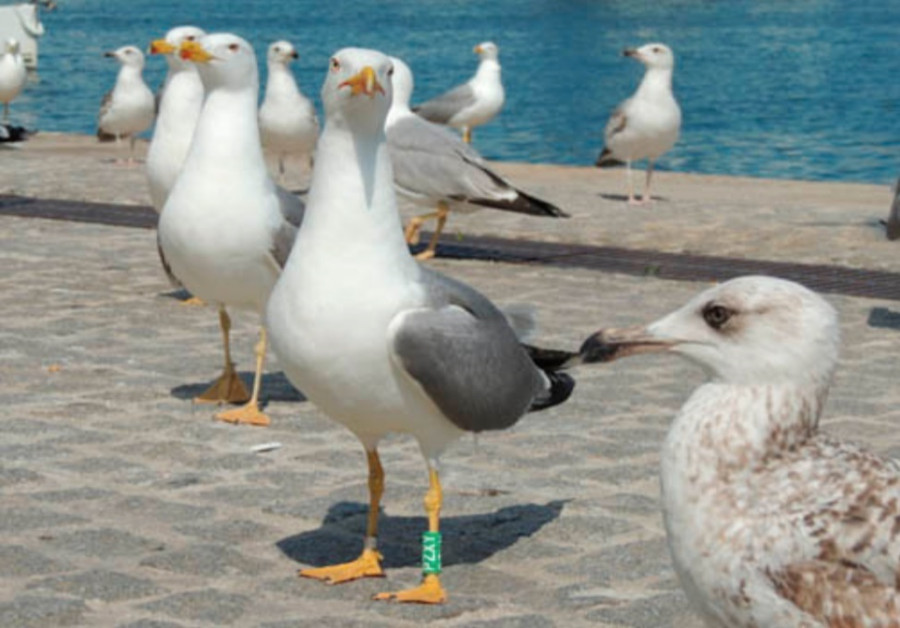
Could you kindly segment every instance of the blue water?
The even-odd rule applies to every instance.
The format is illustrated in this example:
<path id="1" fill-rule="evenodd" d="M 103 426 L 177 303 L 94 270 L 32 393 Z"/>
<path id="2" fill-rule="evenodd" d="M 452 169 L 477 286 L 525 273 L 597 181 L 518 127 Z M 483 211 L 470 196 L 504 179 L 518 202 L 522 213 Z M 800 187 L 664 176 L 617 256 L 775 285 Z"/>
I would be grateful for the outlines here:
<path id="1" fill-rule="evenodd" d="M 416 102 L 469 78 L 477 65 L 472 45 L 489 39 L 499 43 L 508 103 L 496 120 L 475 132 L 475 146 L 490 159 L 591 165 L 602 144 L 602 129 L 612 108 L 631 93 L 642 75 L 640 64 L 619 55 L 623 47 L 663 40 L 676 52 L 675 89 L 685 115 L 682 136 L 675 148 L 660 161 L 660 168 L 678 171 L 821 180 L 891 182 L 900 172 L 900 3 L 896 0 L 691 0 L 456 0 L 361 0 L 354 2 L 294 0 L 255 1 L 215 0 L 59 0 L 60 10 L 43 16 L 47 34 L 42 40 L 39 78 L 13 106 L 16 119 L 43 130 L 93 133 L 99 100 L 112 85 L 117 67 L 100 53 L 130 42 L 144 47 L 172 26 L 191 22 L 210 31 L 231 30 L 253 42 L 264 67 L 264 48 L 276 38 L 293 40 L 302 57 L 294 68 L 302 89 L 316 100 L 330 53 L 347 45 L 372 47 L 407 59 L 417 77 Z M 151 86 L 163 79 L 164 61 L 150 58 L 145 75 Z"/>

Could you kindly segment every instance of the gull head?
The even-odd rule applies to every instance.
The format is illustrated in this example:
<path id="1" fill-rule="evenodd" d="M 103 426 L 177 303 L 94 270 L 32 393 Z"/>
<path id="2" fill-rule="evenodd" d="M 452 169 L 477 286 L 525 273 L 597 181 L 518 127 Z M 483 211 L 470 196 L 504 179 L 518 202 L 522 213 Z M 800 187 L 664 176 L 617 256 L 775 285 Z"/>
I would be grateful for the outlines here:
<path id="1" fill-rule="evenodd" d="M 20 49 L 20 45 L 18 41 L 14 38 L 9 38 L 5 43 L 4 47 L 6 53 L 13 55 L 19 54 Z"/>
<path id="2" fill-rule="evenodd" d="M 489 60 L 498 61 L 499 49 L 495 43 L 487 41 L 489 42 L 483 42 L 475 46 L 473 51 L 478 55 L 481 60 Z"/>
<path id="3" fill-rule="evenodd" d="M 766 276 L 747 276 L 731 280 L 704 291 L 677 310 L 647 326 L 602 330 L 588 338 L 581 347 L 579 362 L 605 362 L 630 355 L 653 352 L 672 352 L 700 365 L 714 381 L 738 385 L 794 384 L 827 389 L 837 360 L 840 340 L 837 315 L 833 307 L 817 294 L 795 282 Z"/>
<path id="4" fill-rule="evenodd" d="M 113 51 L 104 52 L 104 56 L 114 58 L 122 65 L 141 69 L 144 65 L 145 56 L 138 47 L 131 45 L 127 45 L 119 48 Z"/>
<path id="5" fill-rule="evenodd" d="M 166 59 L 170 66 L 179 67 L 185 67 L 187 64 L 179 55 L 181 45 L 185 42 L 190 41 L 196 41 L 205 36 L 205 32 L 201 29 L 194 26 L 186 25 L 170 29 L 166 34 L 164 38 L 155 40 L 150 43 L 148 50 L 149 55 L 165 55 Z"/>
<path id="6" fill-rule="evenodd" d="M 258 73 L 255 53 L 251 45 L 241 37 L 228 33 L 214 33 L 205 36 L 198 40 L 183 42 L 180 47 L 180 55 L 182 59 L 195 63 L 207 92 L 218 89 L 239 91 L 250 88 L 256 88 L 258 81 Z"/>
<path id="7" fill-rule="evenodd" d="M 321 96 L 327 119 L 335 122 L 342 121 L 361 130 L 366 129 L 372 132 L 383 128 L 386 116 L 391 104 L 393 89 L 392 85 L 393 65 L 389 57 L 377 51 L 357 48 L 345 48 L 334 54 L 329 61 L 329 68 L 321 92 Z"/>
<path id="8" fill-rule="evenodd" d="M 639 61 L 648 68 L 659 69 L 666 69 L 670 70 L 674 68 L 675 60 L 672 50 L 664 44 L 660 43 L 649 43 L 637 48 L 628 48 L 623 51 L 623 55 L 633 58 Z"/>
<path id="9" fill-rule="evenodd" d="M 392 107 L 408 109 L 412 94 L 414 90 L 414 80 L 413 75 L 408 65 L 400 59 L 395 57 L 390 57 L 394 70 L 392 78 L 393 96 Z"/>
<path id="10" fill-rule="evenodd" d="M 276 64 L 280 64 L 286 66 L 300 57 L 291 43 L 285 40 L 279 40 L 271 44 L 268 49 L 267 56 L 267 62 L 269 66 Z"/>

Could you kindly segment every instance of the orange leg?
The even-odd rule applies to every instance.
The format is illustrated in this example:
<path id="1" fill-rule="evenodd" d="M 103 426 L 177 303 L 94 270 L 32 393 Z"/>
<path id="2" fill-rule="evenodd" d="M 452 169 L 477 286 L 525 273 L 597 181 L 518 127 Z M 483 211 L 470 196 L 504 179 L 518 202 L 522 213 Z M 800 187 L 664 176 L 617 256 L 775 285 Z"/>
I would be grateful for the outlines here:
<path id="1" fill-rule="evenodd" d="M 219 306 L 219 312 L 220 326 L 222 333 L 225 361 L 223 372 L 217 380 L 203 393 L 193 400 L 199 403 L 239 403 L 246 402 L 250 396 L 234 368 L 230 353 L 230 330 L 231 326 L 230 319 L 224 306 Z"/>
<path id="2" fill-rule="evenodd" d="M 258 400 L 267 346 L 267 332 L 263 326 L 260 330 L 260 337 L 255 349 L 256 355 L 256 366 L 252 393 L 249 401 L 244 406 L 217 414 L 216 419 L 231 423 L 241 423 L 259 426 L 267 426 L 271 423 L 269 417 L 260 411 Z"/>

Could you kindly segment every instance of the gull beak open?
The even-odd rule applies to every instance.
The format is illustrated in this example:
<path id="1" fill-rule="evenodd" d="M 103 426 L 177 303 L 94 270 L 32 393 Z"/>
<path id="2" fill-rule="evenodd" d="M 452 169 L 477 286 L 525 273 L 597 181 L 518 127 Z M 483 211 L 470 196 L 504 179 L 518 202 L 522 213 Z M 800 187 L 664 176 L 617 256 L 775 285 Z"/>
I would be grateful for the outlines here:
<path id="1" fill-rule="evenodd" d="M 385 93 L 383 88 L 376 78 L 374 69 L 370 66 L 365 66 L 360 72 L 340 84 L 339 89 L 348 85 L 351 89 L 351 95 L 356 96 L 362 93 L 373 99 L 376 92 Z"/>
<path id="2" fill-rule="evenodd" d="M 151 42 L 149 48 L 149 54 L 153 55 L 162 54 L 170 54 L 176 51 L 176 48 L 164 39 L 158 39 Z"/>
<path id="3" fill-rule="evenodd" d="M 201 44 L 196 41 L 192 41 L 188 40 L 183 42 L 180 47 L 179 52 L 182 59 L 197 63 L 208 63 L 216 57 L 203 48 Z"/>
<path id="4" fill-rule="evenodd" d="M 576 363 L 586 364 L 600 362 L 609 362 L 632 355 L 663 352 L 678 344 L 676 340 L 662 339 L 654 335 L 644 326 L 616 329 L 609 329 L 601 330 L 586 339 L 580 348 Z"/>

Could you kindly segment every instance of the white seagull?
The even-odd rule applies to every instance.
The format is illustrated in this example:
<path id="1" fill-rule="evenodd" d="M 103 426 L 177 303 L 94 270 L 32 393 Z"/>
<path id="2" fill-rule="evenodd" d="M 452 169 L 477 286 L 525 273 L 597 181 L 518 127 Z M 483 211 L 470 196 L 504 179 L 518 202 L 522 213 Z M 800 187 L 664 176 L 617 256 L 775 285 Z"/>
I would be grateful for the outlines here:
<path id="1" fill-rule="evenodd" d="M 291 42 L 281 40 L 274 42 L 269 46 L 267 58 L 268 68 L 268 75 L 264 100 L 259 110 L 259 121 L 263 147 L 277 155 L 279 170 L 279 180 L 283 182 L 285 173 L 284 160 L 288 154 L 306 155 L 311 169 L 312 157 L 319 131 L 319 125 L 315 109 L 311 101 L 302 94 L 288 65 L 299 56 Z"/>
<path id="2" fill-rule="evenodd" d="M 471 211 L 485 207 L 542 216 L 567 217 L 567 214 L 554 205 L 521 191 L 491 170 L 480 154 L 449 131 L 414 114 L 408 106 L 413 89 L 413 76 L 408 66 L 399 59 L 391 57 L 394 66 L 393 83 L 393 100 L 387 117 L 386 132 L 393 168 L 396 190 L 417 204 L 437 210 L 425 215 L 411 218 L 405 232 L 407 243 L 417 243 L 419 229 L 428 218 L 437 218 L 437 225 L 428 247 L 417 255 L 417 259 L 428 259 L 434 256 L 438 239 L 450 211 Z"/>
<path id="3" fill-rule="evenodd" d="M 430 121 L 462 129 L 464 142 L 471 143 L 472 128 L 485 124 L 493 119 L 499 112 L 504 104 L 505 94 L 501 79 L 501 67 L 498 60 L 499 50 L 498 46 L 492 42 L 484 42 L 474 47 L 474 52 L 480 56 L 480 62 L 475 75 L 467 82 L 412 109 L 415 113 Z"/>
<path id="4" fill-rule="evenodd" d="M 430 486 L 424 498 L 429 527 L 423 544 L 424 578 L 420 586 L 403 591 L 379 594 L 375 598 L 438 604 L 447 598 L 439 580 L 440 560 L 435 553 L 442 499 L 436 460 L 443 449 L 463 433 L 508 428 L 530 409 L 562 403 L 575 384 L 568 376 L 539 368 L 518 340 L 503 313 L 470 287 L 418 265 L 410 254 L 402 235 L 384 126 L 391 98 L 391 60 L 377 51 L 347 48 L 333 55 L 322 91 L 326 120 L 319 142 L 306 216 L 285 269 L 270 297 L 266 317 L 273 347 L 290 380 L 329 417 L 343 424 L 359 438 L 366 452 L 369 468 L 370 511 L 362 555 L 350 563 L 303 570 L 300 575 L 334 583 L 383 574 L 377 547 L 377 521 L 384 477 L 377 450 L 378 441 L 389 432 L 408 433 L 417 439 L 427 464 Z"/>
<path id="5" fill-rule="evenodd" d="M 663 446 L 661 477 L 665 525 L 674 566 L 687 596 L 709 625 L 724 628 L 803 627 L 859 627 L 886 628 L 900 626 L 900 469 L 895 462 L 819 433 L 818 424 L 839 353 L 839 327 L 836 312 L 824 299 L 797 283 L 769 277 L 753 276 L 731 280 L 703 292 L 678 310 L 645 327 L 602 331 L 585 341 L 580 358 L 588 363 L 648 352 L 672 352 L 702 366 L 710 380 L 695 390 L 676 417 Z"/>
<path id="6" fill-rule="evenodd" d="M 181 55 L 197 64 L 207 94 L 185 163 L 160 216 L 158 231 L 162 254 L 176 277 L 193 294 L 210 303 L 218 304 L 225 356 L 224 373 L 197 401 L 236 403 L 249 400 L 245 406 L 216 415 L 219 420 L 264 425 L 270 422 L 257 405 L 267 341 L 265 327 L 261 327 L 256 353 L 256 366 L 252 395 L 248 395 L 231 362 L 229 341 L 230 319 L 225 306 L 262 311 L 289 252 L 303 213 L 299 199 L 277 188 L 267 172 L 260 144 L 256 105 L 258 89 L 256 58 L 249 43 L 233 34 L 211 34 L 198 41 L 182 42 Z"/>
<path id="7" fill-rule="evenodd" d="M 27 70 L 22 56 L 20 52 L 20 44 L 16 39 L 10 38 L 5 42 L 4 51 L 0 58 L 0 101 L 4 105 L 3 123 L 9 122 L 9 105 L 22 91 L 27 81 Z"/>
<path id="8" fill-rule="evenodd" d="M 155 97 L 142 78 L 142 72 L 145 60 L 142 51 L 134 46 L 129 45 L 110 52 L 106 52 L 104 56 L 116 58 L 121 65 L 114 87 L 103 98 L 99 114 L 97 138 L 102 142 L 115 140 L 117 144 L 122 137 L 130 137 L 130 151 L 128 163 L 134 163 L 134 150 L 136 135 L 148 129 L 153 122 L 155 114 Z"/>
<path id="9" fill-rule="evenodd" d="M 605 146 L 595 164 L 600 167 L 625 163 L 629 205 L 651 202 L 651 179 L 655 161 L 673 147 L 678 138 L 681 125 L 681 111 L 672 91 L 672 75 L 674 67 L 674 55 L 669 47 L 660 43 L 650 43 L 635 49 L 626 49 L 622 54 L 640 61 L 646 68 L 644 76 L 635 93 L 616 107 L 606 125 L 604 136 Z M 643 159 L 648 160 L 644 192 L 640 201 L 635 198 L 631 177 L 631 162 Z"/>
<path id="10" fill-rule="evenodd" d="M 193 26 L 181 26 L 171 29 L 164 38 L 150 42 L 150 55 L 164 55 L 168 68 L 159 100 L 158 112 L 153 135 L 147 152 L 146 167 L 152 204 L 157 213 L 161 211 L 187 156 L 203 103 L 204 89 L 196 65 L 180 57 L 180 47 L 183 42 L 199 40 L 205 35 L 205 31 Z"/>

